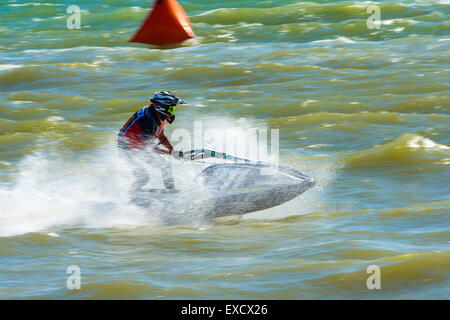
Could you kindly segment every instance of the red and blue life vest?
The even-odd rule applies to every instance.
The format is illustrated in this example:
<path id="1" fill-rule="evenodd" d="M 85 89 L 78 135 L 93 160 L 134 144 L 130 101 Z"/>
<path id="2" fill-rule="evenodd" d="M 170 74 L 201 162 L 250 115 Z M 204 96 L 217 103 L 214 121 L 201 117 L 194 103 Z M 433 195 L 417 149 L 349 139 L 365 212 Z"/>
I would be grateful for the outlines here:
<path id="1" fill-rule="evenodd" d="M 143 149 L 148 141 L 159 137 L 164 127 L 164 120 L 159 120 L 155 113 L 154 109 L 149 106 L 144 106 L 132 115 L 128 121 L 123 126 L 120 130 L 118 136 L 118 141 L 123 147 L 123 144 L 130 149 Z"/>

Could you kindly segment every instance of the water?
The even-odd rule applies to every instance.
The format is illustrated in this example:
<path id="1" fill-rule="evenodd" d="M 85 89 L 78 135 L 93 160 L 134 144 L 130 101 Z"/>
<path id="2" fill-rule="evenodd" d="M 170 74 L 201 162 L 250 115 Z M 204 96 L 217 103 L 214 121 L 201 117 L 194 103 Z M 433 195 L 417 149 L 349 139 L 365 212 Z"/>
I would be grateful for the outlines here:
<path id="1" fill-rule="evenodd" d="M 73 1 L 2 1 L 0 8 L 0 173 L 0 298 L 120 298 L 170 299 L 174 298 L 371 299 L 441 299 L 450 297 L 450 222 L 448 215 L 450 206 L 449 65 L 449 1 L 383 1 L 379 2 L 321 1 L 181 1 L 192 22 L 197 37 L 179 46 L 161 49 L 127 42 L 146 15 L 151 1 L 77 1 L 82 11 L 81 30 L 66 29 L 66 9 Z M 235 128 L 280 129 L 280 162 L 303 170 L 318 180 L 315 188 L 283 206 L 245 216 L 204 223 L 194 217 L 191 223 L 165 226 L 157 217 L 129 203 L 126 191 L 131 183 L 130 172 L 116 153 L 115 138 L 120 127 L 137 108 L 146 104 L 153 91 L 169 88 L 190 103 L 177 109 L 177 121 L 166 129 L 169 135 L 177 128 L 192 129 L 194 120 L 202 120 L 205 128 Z M 81 290 L 67 290 L 67 266 L 79 265 L 82 277 Z M 368 4 L 380 5 L 382 28 L 369 30 L 366 25 Z M 369 290 L 366 285 L 368 265 L 381 267 L 381 290 Z M 185 178 L 176 177 L 179 186 L 191 182 L 192 172 L 182 167 Z M 151 183 L 161 184 L 156 175 Z"/>

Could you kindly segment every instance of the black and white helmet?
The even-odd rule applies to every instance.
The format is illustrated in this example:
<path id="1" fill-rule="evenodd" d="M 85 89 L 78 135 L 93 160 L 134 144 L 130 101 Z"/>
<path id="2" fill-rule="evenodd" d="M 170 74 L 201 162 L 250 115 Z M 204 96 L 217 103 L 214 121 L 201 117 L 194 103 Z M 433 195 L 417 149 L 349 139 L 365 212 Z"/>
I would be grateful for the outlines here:
<path id="1" fill-rule="evenodd" d="M 154 93 L 154 96 L 150 100 L 155 106 L 155 110 L 161 114 L 165 120 L 166 120 L 170 123 L 174 122 L 175 117 L 174 112 L 174 107 L 178 104 L 186 104 L 182 99 L 177 97 L 169 91 L 160 91 Z"/>
<path id="2" fill-rule="evenodd" d="M 177 97 L 169 91 L 158 91 L 160 92 L 155 92 L 153 97 L 151 98 L 151 102 L 152 102 L 158 106 L 165 107 L 174 106 L 178 104 L 184 104 L 185 102 L 181 99 Z"/>

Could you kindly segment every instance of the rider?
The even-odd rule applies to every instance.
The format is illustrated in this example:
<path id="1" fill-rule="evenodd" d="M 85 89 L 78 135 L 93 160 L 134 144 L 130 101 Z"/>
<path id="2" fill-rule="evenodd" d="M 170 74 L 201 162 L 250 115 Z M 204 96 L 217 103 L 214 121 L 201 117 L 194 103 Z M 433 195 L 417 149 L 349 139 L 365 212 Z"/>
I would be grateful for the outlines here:
<path id="1" fill-rule="evenodd" d="M 174 107 L 178 104 L 185 104 L 183 100 L 177 97 L 169 91 L 160 91 L 154 93 L 149 105 L 143 107 L 133 114 L 120 130 L 118 136 L 118 141 L 119 149 L 133 167 L 133 173 L 136 177 L 136 181 L 132 187 L 132 191 L 142 190 L 149 180 L 149 175 L 140 161 L 144 157 L 146 162 L 150 161 L 155 162 L 161 167 L 164 185 L 168 189 L 174 190 L 175 188 L 170 163 L 161 158 L 160 154 L 172 154 L 173 146 L 164 131 L 164 119 L 171 124 L 175 120 Z M 159 148 L 160 143 L 167 149 Z"/>

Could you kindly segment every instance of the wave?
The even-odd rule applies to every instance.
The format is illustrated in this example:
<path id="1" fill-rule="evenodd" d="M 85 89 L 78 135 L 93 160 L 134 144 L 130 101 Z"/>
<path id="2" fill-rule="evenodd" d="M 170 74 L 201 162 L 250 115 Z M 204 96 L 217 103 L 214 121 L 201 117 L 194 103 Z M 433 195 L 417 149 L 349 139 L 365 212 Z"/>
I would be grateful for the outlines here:
<path id="1" fill-rule="evenodd" d="M 450 157 L 450 147 L 443 144 L 439 144 L 429 139 L 416 134 L 404 134 L 392 141 L 382 144 L 373 146 L 365 150 L 354 152 L 349 156 L 345 160 L 346 167 L 351 169 L 372 168 L 382 168 L 399 166 L 418 165 L 445 165 L 445 160 Z"/>
<path id="2" fill-rule="evenodd" d="M 370 14 L 367 13 L 367 7 L 372 4 L 376 4 L 381 10 L 383 20 L 394 21 L 390 18 L 396 18 L 395 22 L 404 21 L 411 21 L 413 17 L 419 19 L 425 16 L 429 17 L 430 14 L 434 14 L 435 21 L 440 21 L 445 22 L 445 15 L 440 15 L 436 16 L 436 13 L 445 13 L 446 6 L 437 4 L 430 6 L 412 3 L 407 4 L 403 3 L 384 3 L 356 2 L 344 1 L 346 2 L 324 3 L 302 2 L 288 4 L 267 8 L 221 8 L 210 10 L 191 16 L 191 21 L 195 23 L 205 23 L 213 25 L 224 25 L 244 23 L 251 24 L 276 25 L 286 25 L 307 22 L 319 22 L 325 25 L 328 23 L 338 23 L 348 21 L 355 21 L 363 19 L 365 23 Z"/>
<path id="3" fill-rule="evenodd" d="M 2 91 L 10 89 L 28 89 L 40 87 L 41 88 L 45 85 L 52 86 L 60 84 L 63 78 L 65 83 L 73 83 L 73 79 L 79 76 L 79 74 L 71 71 L 67 71 L 57 68 L 49 66 L 27 65 L 11 70 L 0 75 L 0 87 Z"/>
<path id="4" fill-rule="evenodd" d="M 447 36 L 447 18 L 445 4 L 436 4 L 428 6 L 410 3 L 377 3 L 381 10 L 383 20 L 381 30 L 368 30 L 366 24 L 369 15 L 366 10 L 369 3 L 348 2 L 322 3 L 303 2 L 272 7 L 262 7 L 216 8 L 211 10 L 211 6 L 186 5 L 193 8 L 188 14 L 198 37 L 182 45 L 192 46 L 204 43 L 247 41 L 248 42 L 260 42 L 275 41 L 286 42 L 337 41 L 337 44 L 347 44 L 363 40 L 380 41 L 406 37 L 410 35 L 422 35 Z M 4 14 L 19 26 L 25 18 L 32 17 L 42 21 L 33 21 L 21 29 L 21 40 L 26 39 L 27 45 L 37 49 L 45 38 L 47 47 L 61 48 L 86 44 L 101 46 L 124 46 L 146 16 L 149 10 L 129 3 L 121 7 L 88 5 L 82 15 L 82 29 L 78 31 L 68 32 L 64 28 L 63 20 L 66 14 L 63 7 L 55 7 L 49 12 L 45 11 L 47 7 L 41 6 L 28 6 L 17 12 L 19 8 L 14 8 Z M 11 30 L 0 30 L 0 37 L 14 37 Z M 12 41 L 10 47 L 15 48 L 25 45 L 20 41 Z M 37 42 L 33 41 L 38 33 L 41 41 Z M 132 44 L 134 48 L 140 44 Z"/>
<path id="5" fill-rule="evenodd" d="M 328 288 L 333 291 L 340 291 L 345 298 L 347 292 L 350 296 L 358 292 L 360 297 L 364 297 L 380 298 L 380 292 L 385 292 L 384 298 L 391 297 L 406 299 L 416 296 L 422 290 L 426 291 L 426 288 L 433 284 L 438 286 L 428 298 L 437 299 L 447 298 L 447 288 L 438 285 L 448 279 L 447 265 L 450 258 L 450 251 L 424 252 L 419 251 L 395 255 L 393 256 L 380 258 L 367 256 L 358 265 L 353 262 L 352 271 L 344 272 L 332 272 L 332 274 L 306 281 L 309 285 L 322 286 L 325 282 Z M 381 277 L 381 290 L 368 290 L 366 286 L 367 279 L 371 275 L 366 272 L 368 265 L 376 265 L 380 267 Z M 415 289 L 413 292 L 409 289 L 412 285 Z"/>

